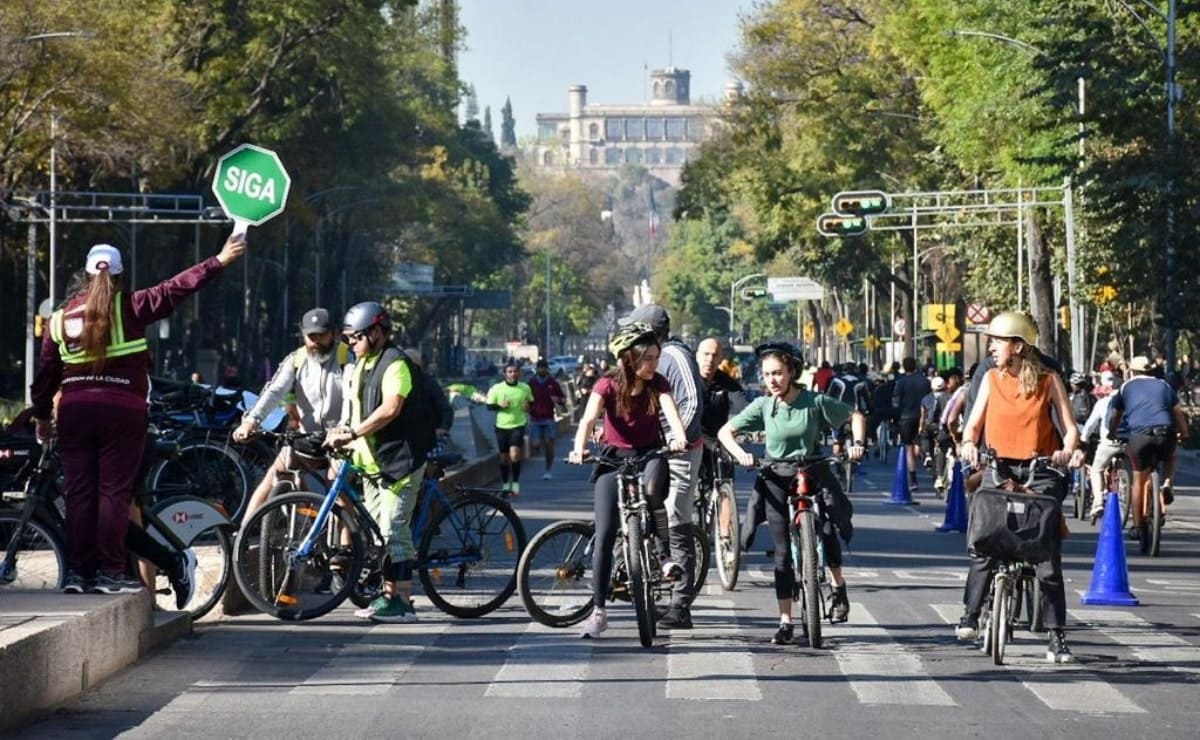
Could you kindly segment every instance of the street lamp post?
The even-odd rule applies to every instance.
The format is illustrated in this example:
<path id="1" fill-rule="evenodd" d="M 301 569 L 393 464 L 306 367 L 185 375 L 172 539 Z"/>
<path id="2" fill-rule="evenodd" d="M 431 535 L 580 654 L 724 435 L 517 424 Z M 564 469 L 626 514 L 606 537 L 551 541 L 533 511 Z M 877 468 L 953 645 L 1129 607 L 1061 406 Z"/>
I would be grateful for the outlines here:
<path id="1" fill-rule="evenodd" d="M 546 297 L 545 301 L 546 313 L 545 341 L 544 350 L 546 358 L 549 358 L 551 335 L 551 252 L 547 245 L 546 254 Z"/>
<path id="2" fill-rule="evenodd" d="M 729 331 L 731 339 L 735 334 L 735 295 L 736 289 L 748 281 L 757 278 L 765 276 L 765 273 L 754 273 L 743 277 L 731 283 L 728 313 L 729 313 Z"/>

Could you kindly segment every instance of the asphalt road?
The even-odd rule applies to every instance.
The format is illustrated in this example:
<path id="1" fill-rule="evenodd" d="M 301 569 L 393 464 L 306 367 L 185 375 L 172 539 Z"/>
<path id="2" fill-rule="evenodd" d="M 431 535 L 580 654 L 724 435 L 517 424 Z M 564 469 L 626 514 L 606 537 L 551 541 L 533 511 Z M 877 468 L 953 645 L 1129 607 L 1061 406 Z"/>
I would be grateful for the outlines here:
<path id="1" fill-rule="evenodd" d="M 516 597 L 496 613 L 480 620 L 454 620 L 418 598 L 418 625 L 374 625 L 356 620 L 348 606 L 312 623 L 284 624 L 258 615 L 198 626 L 196 635 L 159 652 L 19 733 L 28 738 L 99 737 L 483 737 L 899 737 L 910 738 L 1197 737 L 1200 663 L 1200 466 L 1182 472 L 1160 559 L 1129 556 L 1131 585 L 1142 604 L 1132 608 L 1082 608 L 1078 596 L 1089 587 L 1097 530 L 1075 521 L 1064 554 L 1074 665 L 1047 665 L 1044 636 L 1017 632 L 1007 665 L 995 668 L 988 657 L 953 638 L 965 575 L 964 535 L 935 533 L 945 508 L 929 495 L 929 479 L 923 476 L 919 507 L 886 505 L 894 464 L 870 463 L 854 494 L 856 533 L 847 561 L 852 609 L 849 624 L 826 627 L 827 649 L 768 644 L 775 625 L 770 564 L 761 549 L 748 555 L 738 590 L 727 594 L 710 584 L 694 608 L 695 630 L 662 636 L 652 649 L 641 649 L 628 605 L 612 607 L 612 628 L 600 640 L 580 640 L 574 630 L 550 630 L 531 623 Z M 590 516 L 591 496 L 584 468 L 556 465 L 554 481 L 542 482 L 540 463 L 527 464 L 518 510 L 530 535 L 555 518 Z M 740 496 L 750 476 L 742 474 Z"/>

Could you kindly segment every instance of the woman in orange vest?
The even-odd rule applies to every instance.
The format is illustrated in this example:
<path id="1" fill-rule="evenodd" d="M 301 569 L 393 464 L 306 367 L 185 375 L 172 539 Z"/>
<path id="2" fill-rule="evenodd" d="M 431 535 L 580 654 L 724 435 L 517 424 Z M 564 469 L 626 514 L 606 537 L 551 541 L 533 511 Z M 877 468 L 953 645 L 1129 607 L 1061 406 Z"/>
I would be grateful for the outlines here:
<path id="1" fill-rule="evenodd" d="M 244 235 L 234 234 L 226 241 L 220 253 L 155 286 L 128 294 L 120 291 L 121 253 L 113 246 L 102 244 L 91 247 L 86 260 L 87 287 L 69 298 L 53 315 L 41 349 L 40 366 L 31 387 L 37 438 L 44 443 L 53 433 L 54 396 L 61 391 L 57 407 L 58 448 L 66 479 L 67 576 L 64 585 L 65 593 L 120 593 L 140 590 L 141 583 L 127 575 L 125 539 L 134 487 L 139 474 L 147 430 L 150 359 L 145 333 L 147 325 L 169 316 L 181 301 L 220 275 L 224 268 L 242 255 L 246 246 Z"/>
<path id="2" fill-rule="evenodd" d="M 1022 312 L 1004 312 L 994 317 L 988 327 L 989 349 L 997 366 L 988 370 L 964 430 L 960 449 L 961 459 L 974 466 L 978 461 L 980 433 L 986 431 L 987 445 L 994 449 L 995 463 L 985 472 L 988 487 L 1000 487 L 1008 479 L 1024 485 L 1037 457 L 1051 457 L 1053 466 L 1078 465 L 1083 453 L 1077 449 L 1079 438 L 1062 378 L 1043 365 L 1035 349 L 1038 329 Z M 1066 606 L 1060 547 L 1056 547 L 1052 558 L 1036 566 L 1036 576 L 1041 583 L 1044 623 L 1049 633 L 1048 660 L 1056 664 L 1073 661 L 1064 636 Z M 990 558 L 972 556 L 964 594 L 965 612 L 955 632 L 959 640 L 973 640 L 977 637 L 979 615 L 987 593 L 994 564 Z M 1038 470 L 1030 487 L 1032 492 L 1055 497 L 1061 503 L 1067 492 L 1067 478 L 1057 470 Z M 1064 423 L 1061 436 L 1051 415 L 1051 408 Z"/>

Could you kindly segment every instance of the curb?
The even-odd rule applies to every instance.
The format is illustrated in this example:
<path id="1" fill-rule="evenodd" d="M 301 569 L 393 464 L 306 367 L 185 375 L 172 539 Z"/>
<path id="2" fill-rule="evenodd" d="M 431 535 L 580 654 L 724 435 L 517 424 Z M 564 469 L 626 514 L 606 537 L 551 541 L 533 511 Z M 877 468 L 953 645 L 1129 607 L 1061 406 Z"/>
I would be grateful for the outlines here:
<path id="1" fill-rule="evenodd" d="M 479 486 L 490 483 L 499 477 L 499 460 L 495 454 L 463 462 L 455 469 L 446 472 L 439 483 L 449 492 L 454 485 Z M 202 622 L 217 620 L 227 617 L 257 613 L 242 591 L 235 577 L 231 571 L 230 581 L 220 602 L 210 613 L 203 618 Z"/>
<path id="2" fill-rule="evenodd" d="M 112 596 L 86 595 L 65 595 L 52 591 L 5 591 L 2 615 L 6 623 L 0 633 L 0 731 L 13 729 L 43 711 L 74 698 L 133 663 L 155 649 L 191 632 L 191 618 L 183 612 L 154 612 L 151 594 L 146 591 Z"/>

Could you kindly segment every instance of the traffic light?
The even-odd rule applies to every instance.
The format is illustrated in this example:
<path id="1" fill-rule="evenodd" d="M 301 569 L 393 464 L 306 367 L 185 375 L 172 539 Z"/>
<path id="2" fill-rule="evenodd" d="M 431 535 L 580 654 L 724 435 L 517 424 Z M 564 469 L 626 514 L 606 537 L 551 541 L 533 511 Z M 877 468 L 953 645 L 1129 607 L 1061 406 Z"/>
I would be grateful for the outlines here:
<path id="1" fill-rule="evenodd" d="M 766 288 L 743 288 L 741 291 L 742 300 L 752 300 L 764 297 L 768 295 L 768 292 Z"/>
<path id="2" fill-rule="evenodd" d="M 845 215 L 861 216 L 882 214 L 890 208 L 890 200 L 887 194 L 881 191 L 849 191 L 839 193 L 834 196 L 832 204 L 835 213 Z"/>
<path id="3" fill-rule="evenodd" d="M 817 219 L 817 230 L 821 235 L 829 237 L 844 237 L 861 235 L 866 233 L 869 227 L 865 218 L 858 216 L 847 216 L 835 214 L 824 214 Z"/>

